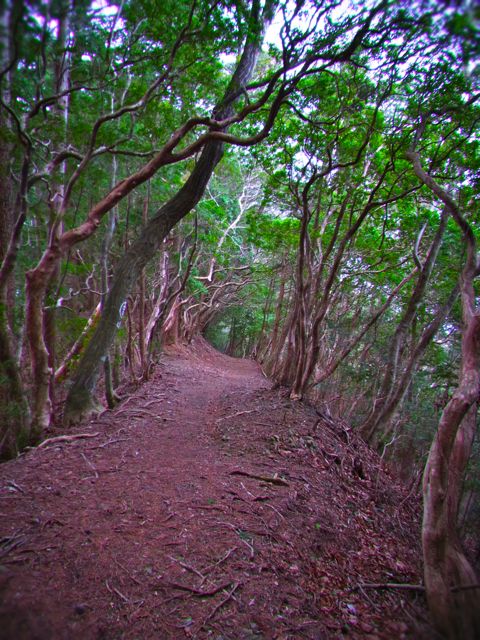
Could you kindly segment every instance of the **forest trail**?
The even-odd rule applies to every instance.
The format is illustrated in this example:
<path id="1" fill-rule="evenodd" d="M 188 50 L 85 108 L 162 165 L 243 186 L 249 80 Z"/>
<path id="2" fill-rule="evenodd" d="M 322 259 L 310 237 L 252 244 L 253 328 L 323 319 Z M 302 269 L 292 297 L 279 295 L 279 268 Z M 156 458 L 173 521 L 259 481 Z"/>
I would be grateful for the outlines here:
<path id="1" fill-rule="evenodd" d="M 418 522 L 407 491 L 380 468 L 378 459 L 343 425 L 336 424 L 304 403 L 292 403 L 281 390 L 274 390 L 253 361 L 228 358 L 198 339 L 191 350 L 165 354 L 151 379 L 115 409 L 67 433 L 90 437 L 53 441 L 0 467 L 0 636 L 1 640 L 111 639 L 116 638 L 161 639 L 269 640 L 343 638 L 412 638 L 429 637 L 419 620 L 425 615 L 423 596 L 414 591 L 374 589 L 363 585 L 370 583 L 420 583 L 421 577 Z"/>

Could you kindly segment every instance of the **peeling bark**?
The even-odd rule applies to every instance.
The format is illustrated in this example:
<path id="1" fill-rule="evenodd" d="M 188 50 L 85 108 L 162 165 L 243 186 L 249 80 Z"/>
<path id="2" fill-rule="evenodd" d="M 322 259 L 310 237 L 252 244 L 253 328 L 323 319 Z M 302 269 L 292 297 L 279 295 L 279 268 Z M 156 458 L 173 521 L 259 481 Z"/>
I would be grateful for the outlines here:
<path id="1" fill-rule="evenodd" d="M 460 279 L 463 325 L 461 352 L 461 362 L 458 385 L 441 416 L 437 433 L 432 444 L 424 472 L 423 487 L 424 509 L 422 531 L 425 583 L 427 598 L 434 623 L 439 632 L 453 640 L 474 640 L 480 636 L 480 588 L 467 588 L 478 583 L 477 577 L 462 548 L 457 523 L 463 475 L 470 456 L 476 426 L 477 406 L 480 396 L 480 312 L 475 305 L 474 280 L 478 273 L 478 260 L 474 233 L 450 195 L 423 170 L 418 152 L 410 151 L 407 155 L 419 179 L 444 203 L 452 217 L 463 232 L 467 251 L 466 261 Z"/>

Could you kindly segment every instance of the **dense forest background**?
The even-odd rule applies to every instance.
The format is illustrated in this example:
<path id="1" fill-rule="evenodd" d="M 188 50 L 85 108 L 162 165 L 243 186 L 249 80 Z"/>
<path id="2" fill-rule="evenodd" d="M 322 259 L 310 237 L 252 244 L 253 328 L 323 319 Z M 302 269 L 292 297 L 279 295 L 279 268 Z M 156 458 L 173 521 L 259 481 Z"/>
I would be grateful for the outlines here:
<path id="1" fill-rule="evenodd" d="M 0 372 L 1 456 L 6 459 L 39 440 L 52 423 L 73 424 L 97 408 L 101 393 L 110 408 L 118 401 L 116 390 L 126 379 L 138 383 L 149 378 L 164 344 L 192 341 L 200 333 L 229 355 L 255 357 L 273 382 L 288 387 L 291 399 L 307 398 L 327 415 L 347 421 L 419 492 L 425 467 L 424 547 L 426 568 L 444 563 L 441 576 L 432 568 L 430 601 L 441 629 L 461 628 L 445 614 L 453 585 L 476 583 L 472 566 L 480 554 L 479 450 L 475 439 L 480 323 L 476 306 L 478 265 L 479 121 L 478 8 L 467 2 L 387 2 L 180 1 L 100 2 L 60 0 L 22 2 L 3 0 L 0 6 Z M 478 588 L 455 592 L 456 601 L 476 601 Z"/>

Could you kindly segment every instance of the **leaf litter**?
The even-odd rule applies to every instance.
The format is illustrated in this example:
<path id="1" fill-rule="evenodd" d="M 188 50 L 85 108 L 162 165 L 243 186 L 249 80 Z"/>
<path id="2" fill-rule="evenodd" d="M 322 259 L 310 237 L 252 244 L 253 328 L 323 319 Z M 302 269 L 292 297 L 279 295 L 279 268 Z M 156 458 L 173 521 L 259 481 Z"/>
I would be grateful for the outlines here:
<path id="1" fill-rule="evenodd" d="M 118 407 L 65 434 L 58 430 L 48 444 L 0 466 L 0 636 L 1 640 L 112 639 L 319 640 L 347 638 L 372 640 L 432 637 L 421 586 L 420 503 L 348 426 L 323 415 L 309 404 L 290 401 L 282 389 L 273 390 L 254 361 L 228 358 L 197 338 L 190 349 L 177 348 L 164 355 L 153 377 Z"/>

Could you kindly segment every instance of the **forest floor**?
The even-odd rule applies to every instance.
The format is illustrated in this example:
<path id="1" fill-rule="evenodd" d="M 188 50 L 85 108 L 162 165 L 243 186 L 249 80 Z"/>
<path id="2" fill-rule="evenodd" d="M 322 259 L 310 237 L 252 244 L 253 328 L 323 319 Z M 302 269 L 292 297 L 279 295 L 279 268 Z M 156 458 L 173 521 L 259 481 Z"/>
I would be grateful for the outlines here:
<path id="1" fill-rule="evenodd" d="M 115 408 L 67 433 L 75 439 L 51 440 L 0 467 L 0 636 L 1 640 L 148 639 L 281 640 L 347 638 L 385 639 L 434 637 L 427 625 L 423 593 L 414 590 L 373 587 L 372 583 L 421 583 L 421 555 L 419 545 L 418 500 L 410 496 L 404 486 L 383 469 L 379 459 L 343 424 L 336 423 L 307 404 L 290 401 L 283 390 L 274 390 L 253 361 L 228 358 L 198 340 L 191 350 L 179 350 L 163 356 L 151 379 Z"/>

